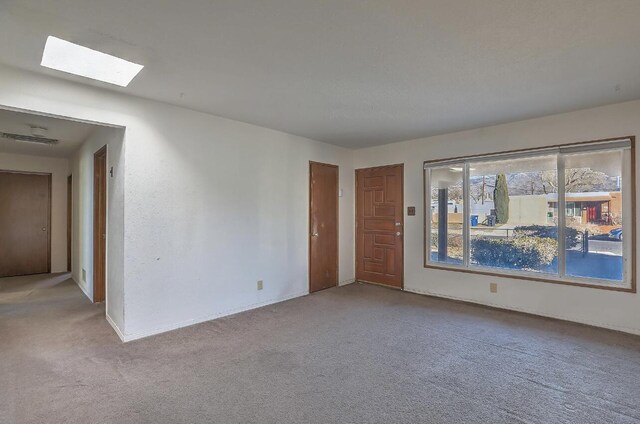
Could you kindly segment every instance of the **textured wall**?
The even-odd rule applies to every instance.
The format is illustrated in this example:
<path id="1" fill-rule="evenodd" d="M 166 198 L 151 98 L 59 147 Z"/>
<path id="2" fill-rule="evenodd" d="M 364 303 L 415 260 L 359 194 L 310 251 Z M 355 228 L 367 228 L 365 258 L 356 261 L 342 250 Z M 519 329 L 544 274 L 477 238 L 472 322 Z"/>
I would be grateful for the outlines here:
<path id="1" fill-rule="evenodd" d="M 393 163 L 405 163 L 405 206 L 416 206 L 416 216 L 405 218 L 405 289 L 415 292 L 458 299 L 570 320 L 640 334 L 640 295 L 506 278 L 502 278 L 423 268 L 423 161 L 459 156 L 497 152 L 507 150 L 609 138 L 640 134 L 640 101 L 635 101 L 491 127 L 409 141 L 355 151 L 354 166 L 358 168 Z M 489 282 L 498 282 L 498 293 L 489 293 Z"/>
<path id="2" fill-rule="evenodd" d="M 154 102 L 11 69 L 0 66 L 0 105 L 127 127 L 125 132 L 123 276 L 124 324 L 120 331 L 127 340 L 308 293 L 308 160 L 340 165 L 340 185 L 344 194 L 339 203 L 340 211 L 340 281 L 349 281 L 354 277 L 353 244 L 354 189 L 352 159 L 353 151 L 276 131 Z M 264 279 L 264 290 L 257 291 L 255 282 Z"/>

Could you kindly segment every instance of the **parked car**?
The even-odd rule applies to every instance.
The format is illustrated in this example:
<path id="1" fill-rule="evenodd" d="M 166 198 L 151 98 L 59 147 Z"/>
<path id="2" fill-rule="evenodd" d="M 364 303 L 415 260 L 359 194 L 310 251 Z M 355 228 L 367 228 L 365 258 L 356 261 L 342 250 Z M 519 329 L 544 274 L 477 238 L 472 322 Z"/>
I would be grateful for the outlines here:
<path id="1" fill-rule="evenodd" d="M 622 240 L 622 227 L 617 228 L 613 229 L 609 232 L 609 238 L 611 238 L 617 240 Z"/>

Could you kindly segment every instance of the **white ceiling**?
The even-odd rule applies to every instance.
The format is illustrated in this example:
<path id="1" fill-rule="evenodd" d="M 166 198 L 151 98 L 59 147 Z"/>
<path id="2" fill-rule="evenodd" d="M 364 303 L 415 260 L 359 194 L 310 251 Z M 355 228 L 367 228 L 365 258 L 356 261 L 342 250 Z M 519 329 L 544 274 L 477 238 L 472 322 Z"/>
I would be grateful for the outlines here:
<path id="1" fill-rule="evenodd" d="M 8 139 L 0 138 L 0 152 L 56 157 L 70 157 L 98 126 L 56 118 L 0 109 L 0 132 L 25 135 L 31 135 L 31 125 L 48 129 L 45 137 L 60 140 L 57 145 L 45 145 L 34 143 L 22 142 Z"/>
<path id="2" fill-rule="evenodd" d="M 3 0 L 0 6 L 0 61 L 19 68 L 105 86 L 39 67 L 45 37 L 53 35 L 145 65 L 144 71 L 125 89 L 113 89 L 344 146 L 363 147 L 640 98 L 640 0 L 208 0 L 91 0 Z"/>

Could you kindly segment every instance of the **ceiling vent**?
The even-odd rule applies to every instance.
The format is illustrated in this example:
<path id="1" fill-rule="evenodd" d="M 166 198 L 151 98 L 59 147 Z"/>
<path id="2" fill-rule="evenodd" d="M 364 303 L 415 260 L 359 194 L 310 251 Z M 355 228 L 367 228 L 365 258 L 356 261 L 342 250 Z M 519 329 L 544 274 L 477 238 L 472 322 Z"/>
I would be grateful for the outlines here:
<path id="1" fill-rule="evenodd" d="M 47 130 L 46 128 L 38 127 L 31 127 L 31 134 L 33 135 L 28 135 L 0 132 L 0 138 L 8 139 L 21 142 L 26 142 L 42 144 L 49 145 L 54 145 L 59 143 L 59 140 L 45 137 Z"/>

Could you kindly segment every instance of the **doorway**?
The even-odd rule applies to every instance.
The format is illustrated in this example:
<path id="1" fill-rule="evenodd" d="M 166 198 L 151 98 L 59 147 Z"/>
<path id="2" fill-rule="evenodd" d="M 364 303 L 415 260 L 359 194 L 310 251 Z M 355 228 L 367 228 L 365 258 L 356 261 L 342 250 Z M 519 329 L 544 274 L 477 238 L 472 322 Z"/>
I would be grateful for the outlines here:
<path id="1" fill-rule="evenodd" d="M 362 169 L 356 170 L 356 280 L 378 284 L 403 289 L 403 230 L 404 226 L 403 217 L 403 164 Z"/>
<path id="2" fill-rule="evenodd" d="M 105 301 L 106 273 L 106 212 L 107 190 L 106 180 L 107 168 L 107 146 L 105 145 L 94 154 L 94 188 L 93 195 L 94 199 L 93 224 L 93 302 L 96 303 Z"/>
<path id="3" fill-rule="evenodd" d="M 16 171 L 0 171 L 0 277 L 16 276 L 34 274 L 49 273 L 51 269 L 51 239 L 50 234 L 51 212 L 51 174 L 22 172 Z"/>
<path id="4" fill-rule="evenodd" d="M 310 162 L 309 213 L 309 293 L 337 286 L 338 282 L 338 183 L 338 166 L 324 163 Z"/>

